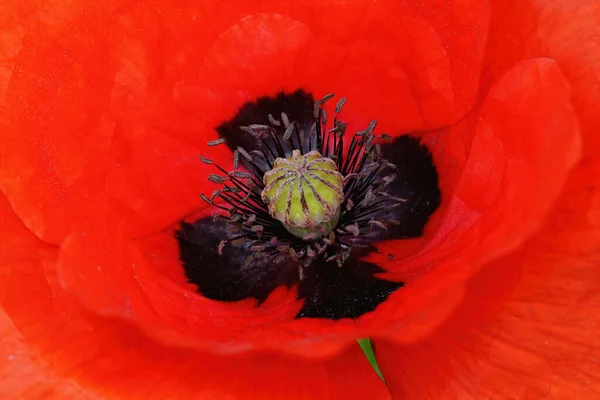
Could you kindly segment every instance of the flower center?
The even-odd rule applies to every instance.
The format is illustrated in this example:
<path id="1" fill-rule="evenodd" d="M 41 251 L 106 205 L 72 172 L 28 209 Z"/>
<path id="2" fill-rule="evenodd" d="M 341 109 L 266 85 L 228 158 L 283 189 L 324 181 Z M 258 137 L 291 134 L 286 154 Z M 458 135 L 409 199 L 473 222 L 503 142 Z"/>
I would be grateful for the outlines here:
<path id="1" fill-rule="evenodd" d="M 268 205 L 268 209 L 271 216 L 282 222 L 283 226 L 293 235 L 307 241 L 311 241 L 327 235 L 333 230 L 339 219 L 343 197 L 343 176 L 338 172 L 336 163 L 329 158 L 324 157 L 317 151 L 312 151 L 304 155 L 298 150 L 293 150 L 292 156 L 285 158 L 277 158 L 272 169 L 265 174 L 263 180 L 265 187 L 261 194 L 262 200 Z"/>
<path id="2" fill-rule="evenodd" d="M 299 265 L 301 280 L 304 268 L 309 266 L 317 258 L 343 265 L 350 256 L 357 237 L 363 242 L 380 231 L 399 224 L 397 220 L 377 217 L 389 214 L 389 210 L 406 202 L 406 199 L 387 193 L 386 188 L 395 178 L 393 171 L 396 167 L 382 157 L 380 143 L 391 138 L 386 134 L 373 134 L 377 121 L 372 121 L 367 128 L 354 134 L 348 146 L 344 146 L 347 124 L 337 118 L 346 100 L 341 97 L 336 106 L 333 128 L 327 129 L 327 114 L 322 105 L 334 96 L 328 95 L 314 103 L 314 122 L 308 132 L 289 120 L 284 112 L 279 121 L 269 114 L 270 125 L 254 124 L 240 127 L 242 131 L 254 137 L 259 150 L 248 151 L 241 146 L 234 150 L 234 171 L 228 171 L 215 164 L 221 174 L 209 174 L 209 180 L 223 186 L 209 197 L 202 194 L 202 199 L 225 212 L 215 215 L 216 219 L 223 218 L 231 225 L 229 237 L 224 237 L 218 247 L 219 255 L 227 245 L 248 247 L 253 252 L 246 262 L 251 264 L 255 259 L 266 258 L 277 264 L 291 259 Z M 212 147 L 224 143 L 224 138 L 207 143 Z M 202 161 L 208 164 L 215 163 L 201 156 Z"/>
<path id="3" fill-rule="evenodd" d="M 333 107 L 335 111 L 329 119 L 323 105 L 331 96 L 315 101 L 309 93 L 299 90 L 293 93 L 279 93 L 272 97 L 260 97 L 241 106 L 234 117 L 215 128 L 221 139 L 210 141 L 209 146 L 227 145 L 233 156 L 233 169 L 228 171 L 209 159 L 209 150 L 201 160 L 217 169 L 207 179 L 218 184 L 218 190 L 200 196 L 218 212 L 214 217 L 206 215 L 192 223 L 183 222 L 176 234 L 179 245 L 181 262 L 189 281 L 195 284 L 202 295 L 213 300 L 234 301 L 250 298 L 263 302 L 279 287 L 296 287 L 297 297 L 303 304 L 296 317 L 326 318 L 330 319 L 355 318 L 373 310 L 404 283 L 378 277 L 386 268 L 368 260 L 369 254 L 378 251 L 377 242 L 420 237 L 429 217 L 441 203 L 438 179 L 431 153 L 418 137 L 407 135 L 390 136 L 374 133 L 375 121 L 361 131 L 346 135 L 346 124 L 339 119 L 343 98 Z M 341 183 L 342 196 L 318 178 L 335 185 Z M 264 190 L 278 178 L 280 174 L 286 176 L 268 190 Z M 287 196 L 291 192 L 292 200 L 288 208 Z M 307 181 L 311 183 L 321 200 L 313 192 Z M 307 203 L 303 209 L 302 192 Z M 331 218 L 332 208 L 338 212 Z M 315 171 L 318 166 L 327 171 Z M 279 199 L 275 198 L 282 185 Z"/>

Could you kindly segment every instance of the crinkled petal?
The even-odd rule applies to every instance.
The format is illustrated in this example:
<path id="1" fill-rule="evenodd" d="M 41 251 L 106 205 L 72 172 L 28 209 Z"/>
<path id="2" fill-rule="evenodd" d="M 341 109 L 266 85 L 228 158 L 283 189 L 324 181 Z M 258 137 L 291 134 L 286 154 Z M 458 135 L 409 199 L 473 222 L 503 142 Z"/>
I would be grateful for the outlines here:
<path id="1" fill-rule="evenodd" d="M 594 0 L 536 0 L 530 2 L 493 0 L 489 38 L 482 69 L 482 85 L 485 87 L 502 75 L 518 61 L 538 57 L 546 57 L 554 59 L 565 75 L 572 87 L 571 100 L 580 120 L 584 141 L 583 154 L 584 158 L 594 156 L 600 145 L 600 137 L 597 133 L 597 129 L 600 124 L 600 114 L 597 110 L 600 99 L 600 37 L 597 30 L 600 23 L 600 4 Z"/>
<path id="2" fill-rule="evenodd" d="M 11 320 L 1 308 L 0 310 L 0 360 L 0 396 L 5 399 L 37 400 L 46 398 L 67 400 L 90 399 L 95 397 L 87 395 L 75 382 L 59 379 L 46 372 L 35 362 L 23 340 L 22 336 L 17 330 Z"/>
<path id="3" fill-rule="evenodd" d="M 475 134 L 469 154 L 460 177 L 454 183 L 450 196 L 446 187 L 446 203 L 434 223 L 416 248 L 405 250 L 394 241 L 379 245 L 380 253 L 373 253 L 369 260 L 386 266 L 392 277 L 406 281 L 406 287 L 391 296 L 389 301 L 381 307 L 381 312 L 398 321 L 394 334 L 403 336 L 410 341 L 426 333 L 447 318 L 460 298 L 461 285 L 487 261 L 512 251 L 540 228 L 561 191 L 569 173 L 579 154 L 580 140 L 577 119 L 569 100 L 569 86 L 555 63 L 545 58 L 518 63 L 491 89 L 476 120 Z M 441 169 L 441 182 L 444 183 L 445 170 Z M 461 124 L 460 129 L 470 128 L 470 124 Z M 447 294 L 451 300 L 445 301 L 441 293 Z M 412 330 L 402 329 L 410 323 Z M 388 254 L 395 255 L 390 261 Z"/>
<path id="4" fill-rule="evenodd" d="M 2 125 L 4 156 L 0 170 L 0 184 L 15 210 L 39 237 L 57 244 L 66 237 L 73 224 L 93 212 L 98 198 L 115 209 L 136 235 L 151 234 L 201 207 L 194 192 L 206 170 L 192 162 L 207 140 L 216 138 L 215 127 L 229 119 L 244 102 L 285 89 L 303 88 L 321 95 L 333 90 L 353 97 L 348 106 L 357 126 L 375 117 L 395 132 L 449 124 L 464 115 L 475 101 L 483 43 L 486 37 L 489 5 L 464 1 L 424 3 L 419 1 L 362 3 L 312 2 L 200 2 L 176 1 L 162 4 L 130 1 L 116 5 L 99 2 L 73 2 L 57 0 L 44 5 L 14 4 L 7 36 L 7 53 L 2 64 L 11 74 L 3 73 L 0 86 L 5 94 Z M 228 152 L 218 151 L 213 155 L 224 158 Z"/>
<path id="5" fill-rule="evenodd" d="M 214 398 L 257 399 L 331 398 L 336 399 L 389 399 L 389 393 L 372 369 L 359 347 L 355 345 L 325 359 L 312 360 L 273 352 L 247 352 L 242 355 L 230 356 L 195 350 L 185 350 L 153 341 L 129 323 L 88 313 L 73 301 L 73 296 L 64 291 L 56 274 L 57 249 L 40 241 L 29 232 L 11 210 L 7 200 L 1 198 L 3 232 L 10 240 L 2 240 L 0 300 L 9 320 L 1 319 L 3 333 L 0 350 L 12 364 L 0 366 L 0 388 L 10 390 L 10 396 L 23 392 L 22 398 L 32 398 L 79 395 L 82 390 L 93 398 L 95 394 L 114 399 Z M 40 374 L 52 374 L 41 386 Z M 42 371 L 31 366 L 31 358 L 36 360 Z M 18 379 L 17 370 L 25 374 Z M 91 253 L 90 261 L 96 261 Z"/>
<path id="6" fill-rule="evenodd" d="M 119 219 L 113 215 L 99 214 L 91 224 L 87 222 L 77 227 L 66 239 L 60 251 L 57 273 L 63 287 L 90 311 L 106 316 L 123 318 L 133 322 L 150 335 L 170 345 L 185 347 L 196 347 L 222 352 L 237 352 L 254 347 L 276 346 L 291 334 L 283 331 L 277 339 L 277 328 L 271 337 L 265 336 L 264 330 L 280 322 L 292 319 L 302 305 L 295 299 L 295 290 L 282 287 L 275 291 L 258 307 L 256 300 L 248 299 L 229 304 L 207 299 L 196 292 L 196 287 L 186 282 L 179 259 L 179 252 L 174 232 L 165 232 L 141 240 L 132 239 Z"/>
<path id="7" fill-rule="evenodd" d="M 475 399 L 484 398 L 596 398 L 600 396 L 600 346 L 598 329 L 600 270 L 600 195 L 596 183 L 600 181 L 600 167 L 597 156 L 600 150 L 597 133 L 598 119 L 597 109 L 600 79 L 596 67 L 599 53 L 597 29 L 600 7 L 595 1 L 543 1 L 526 3 L 510 2 L 495 2 L 487 57 L 484 63 L 484 86 L 507 71 L 520 59 L 543 55 L 554 57 L 571 87 L 569 98 L 577 114 L 582 136 L 582 158 L 577 168 L 572 172 L 543 225 L 535 236 L 519 246 L 517 251 L 489 263 L 465 286 L 462 302 L 444 323 L 422 340 L 410 344 L 381 340 L 375 343 L 381 366 L 394 397 L 405 398 Z M 444 156 L 444 160 L 468 152 L 469 146 L 458 140 Z M 438 299 L 442 303 L 446 296 L 443 292 Z"/>
<path id="8" fill-rule="evenodd" d="M 395 398 L 479 399 L 484 398 L 571 398 L 592 399 L 600 397 L 600 189 L 589 184 L 600 180 L 600 164 L 597 159 L 581 166 L 572 175 L 547 224 L 540 234 L 523 244 L 518 251 L 492 262 L 474 276 L 465 288 L 462 303 L 445 323 L 421 341 L 411 344 L 401 344 L 385 340 L 375 342 L 379 363 Z"/>

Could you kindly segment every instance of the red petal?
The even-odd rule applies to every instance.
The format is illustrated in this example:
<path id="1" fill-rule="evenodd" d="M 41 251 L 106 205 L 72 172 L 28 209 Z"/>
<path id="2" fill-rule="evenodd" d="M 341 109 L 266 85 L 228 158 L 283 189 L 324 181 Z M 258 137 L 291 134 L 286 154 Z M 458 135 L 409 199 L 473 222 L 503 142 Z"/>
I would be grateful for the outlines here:
<path id="1" fill-rule="evenodd" d="M 84 399 L 88 398 L 75 383 L 58 379 L 54 376 L 50 376 L 38 365 L 29 352 L 21 334 L 17 330 L 10 319 L 2 309 L 0 309 L 0 335 L 2 339 L 0 347 L 0 358 L 2 362 L 0 366 L 0 398 L 31 400 L 48 398 L 70 400 Z"/>
<path id="2" fill-rule="evenodd" d="M 463 302 L 450 319 L 429 336 L 414 344 L 396 344 L 383 340 L 376 343 L 379 363 L 395 398 L 563 398 L 594 399 L 600 397 L 600 238 L 600 190 L 589 186 L 600 179 L 600 164 L 597 160 L 583 165 L 573 173 L 543 232 L 524 244 L 519 251 L 491 263 L 474 277 L 465 288 Z"/>
<path id="3" fill-rule="evenodd" d="M 16 211 L 26 216 L 25 221 L 39 235 L 53 241 L 58 241 L 68 227 L 67 221 L 85 217 L 84 204 L 91 204 L 100 193 L 101 171 L 98 167 L 106 161 L 104 154 L 108 145 L 108 134 L 98 104 L 106 101 L 108 96 L 107 76 L 90 71 L 90 65 L 100 63 L 89 51 L 83 51 L 81 47 L 102 47 L 105 43 L 77 40 L 63 46 L 50 40 L 43 44 L 29 39 L 27 44 L 20 52 L 12 75 L 3 111 L 2 132 L 3 153 L 0 178 L 3 190 L 9 193 Z M 73 66 L 72 59 L 74 51 L 78 53 L 78 64 Z M 92 77 L 96 85 L 90 88 Z"/>
<path id="4" fill-rule="evenodd" d="M 8 66 L 14 68 L 6 93 L 5 118 L 2 128 L 5 154 L 0 172 L 0 183 L 14 207 L 34 232 L 48 241 L 59 242 L 68 234 L 72 224 L 94 211 L 96 199 L 106 197 L 138 235 L 153 232 L 199 207 L 197 198 L 203 167 L 192 162 L 207 139 L 215 138 L 214 126 L 231 117 L 243 102 L 284 89 L 303 87 L 320 95 L 332 89 L 353 96 L 347 107 L 355 123 L 363 127 L 369 118 L 378 118 L 385 129 L 397 131 L 451 123 L 465 113 L 474 101 L 481 56 L 481 43 L 485 41 L 488 7 L 460 0 L 443 7 L 436 3 L 423 7 L 420 2 L 356 4 L 285 2 L 182 3 L 174 4 L 120 3 L 120 7 L 105 7 L 97 2 L 55 2 L 46 10 L 22 4 L 12 15 L 24 21 L 22 30 L 9 37 Z M 45 20 L 53 23 L 37 23 L 39 13 Z M 22 49 L 14 59 L 15 49 Z"/>
<path id="5" fill-rule="evenodd" d="M 209 349 L 216 351 L 235 352 L 249 348 L 277 346 L 279 342 L 294 336 L 275 328 L 277 324 L 294 318 L 301 306 L 296 300 L 295 290 L 282 289 L 274 292 L 264 303 L 257 307 L 256 302 L 250 299 L 234 303 L 225 304 L 207 299 L 198 294 L 194 285 L 188 284 L 183 276 L 174 232 L 163 233 L 141 240 L 132 239 L 117 218 L 100 214 L 93 222 L 83 224 L 69 235 L 61 248 L 58 272 L 61 282 L 68 292 L 73 293 L 84 306 L 99 314 L 125 318 L 137 324 L 150 335 L 171 345 Z M 160 243 L 160 247 L 147 248 L 150 243 Z M 267 337 L 264 330 L 274 329 L 273 334 Z"/>
<path id="6" fill-rule="evenodd" d="M 542 56 L 554 59 L 565 75 L 572 87 L 571 100 L 580 120 L 584 141 L 583 154 L 584 158 L 595 156 L 600 144 L 600 136 L 597 132 L 600 121 L 600 115 L 597 111 L 600 100 L 600 40 L 598 36 L 598 27 L 600 23 L 600 4 L 594 0 L 537 0 L 530 2 L 523 2 L 516 0 L 492 0 L 493 15 L 483 68 L 482 83 L 487 85 L 514 65 L 518 61 Z"/>
<path id="7" fill-rule="evenodd" d="M 25 339 L 4 309 L 0 306 L 0 398 L 13 399 L 38 399 L 45 398 L 78 399 L 85 398 L 76 383 L 71 382 L 65 382 L 47 373 L 30 353 Z M 3 306 L 9 300 L 10 292 L 17 293 L 22 297 L 18 302 L 23 312 L 23 319 L 33 318 L 28 313 L 33 302 L 37 308 L 43 308 L 47 304 L 48 296 L 39 296 L 37 292 L 26 292 L 27 286 L 17 284 L 9 279 L 11 275 L 11 266 L 18 263 L 22 270 L 22 276 L 25 280 L 39 270 L 40 257 L 45 258 L 57 250 L 44 244 L 32 235 L 12 211 L 10 205 L 4 196 L 0 192 L 0 218 L 2 231 L 0 235 L 0 300 Z M 27 301 L 23 301 L 23 293 L 27 293 Z"/>
<path id="8" fill-rule="evenodd" d="M 253 349 L 277 350 L 309 357 L 320 357 L 326 354 L 334 354 L 360 337 L 367 336 L 375 329 L 383 326 L 388 322 L 374 314 L 368 314 L 356 321 L 348 319 L 337 321 L 314 319 L 294 319 L 303 304 L 296 299 L 296 288 L 279 287 L 260 306 L 252 299 L 229 303 L 208 300 L 197 293 L 195 285 L 189 284 L 183 274 L 174 232 L 168 231 L 142 239 L 132 239 L 123 225 L 113 215 L 101 213 L 79 225 L 67 238 L 61 248 L 57 273 L 62 287 L 87 309 L 104 316 L 126 319 L 156 340 L 172 346 L 226 353 L 237 353 Z"/>
<path id="9" fill-rule="evenodd" d="M 370 118 L 378 119 L 385 129 L 394 133 L 447 124 L 454 121 L 471 107 L 474 100 L 479 64 L 482 55 L 479 49 L 485 38 L 485 30 L 474 26 L 486 27 L 487 21 L 487 7 L 483 5 L 477 7 L 461 2 L 455 2 L 432 18 L 429 9 L 409 3 L 401 7 L 383 2 L 377 14 L 370 16 L 369 30 L 364 27 L 365 20 L 350 34 L 341 34 L 333 44 L 324 39 L 314 27 L 321 29 L 322 20 L 331 21 L 328 14 L 312 16 L 312 21 L 292 14 L 288 17 L 277 14 L 256 14 L 247 17 L 221 35 L 208 53 L 198 79 L 181 85 L 181 103 L 188 107 L 207 108 L 215 111 L 207 115 L 213 125 L 230 118 L 240 105 L 261 95 L 302 87 L 321 95 L 333 90 L 350 98 L 344 114 L 354 128 L 368 124 Z M 336 22 L 343 25 L 344 18 L 357 19 L 361 14 L 347 12 L 340 15 L 336 12 Z M 448 23 L 462 26 L 453 31 L 456 37 L 447 33 Z M 471 12 L 464 12 L 468 6 Z"/>
<path id="10" fill-rule="evenodd" d="M 597 157 L 600 147 L 596 131 L 599 123 L 597 109 L 600 79 L 593 67 L 600 55 L 597 37 L 598 19 L 600 12 L 597 2 L 579 2 L 557 1 L 526 3 L 508 1 L 495 3 L 488 56 L 485 63 L 484 82 L 495 79 L 521 59 L 545 54 L 555 58 L 572 86 L 571 94 L 562 97 L 571 100 L 579 118 L 583 140 L 584 161 L 571 176 L 540 234 L 522 245 L 518 252 L 495 261 L 476 275 L 465 289 L 463 303 L 445 324 L 419 342 L 401 345 L 383 341 L 377 343 L 380 362 L 395 397 L 406 398 L 502 398 L 506 397 L 595 398 L 600 397 L 600 367 L 597 362 L 600 356 L 597 327 L 600 304 L 598 297 L 600 249 L 599 193 L 592 185 L 600 179 Z M 452 154 L 460 155 L 468 146 L 452 146 Z M 435 304 L 445 302 L 443 293 Z"/>
<path id="11" fill-rule="evenodd" d="M 461 297 L 456 291 L 460 284 L 486 262 L 514 249 L 541 227 L 552 205 L 562 189 L 570 168 L 575 162 L 579 148 L 579 138 L 576 117 L 570 104 L 568 86 L 560 71 L 552 61 L 540 59 L 520 63 L 508 72 L 490 91 L 477 118 L 477 125 L 471 150 L 463 171 L 441 215 L 439 225 L 419 242 L 421 246 L 403 259 L 401 255 L 390 262 L 386 259 L 388 254 L 396 254 L 397 241 L 379 245 L 380 253 L 369 258 L 384 265 L 395 274 L 387 274 L 407 281 L 407 286 L 391 296 L 390 300 L 380 308 L 382 314 L 412 325 L 412 330 L 395 333 L 410 341 L 431 330 L 452 312 L 452 306 Z M 436 302 L 441 292 L 452 296 L 452 301 Z M 463 124 L 459 128 L 468 128 L 470 124 Z M 446 171 L 441 169 L 442 181 Z"/>
<path id="12" fill-rule="evenodd" d="M 199 193 L 206 191 L 208 173 L 214 173 L 215 168 L 200 161 L 199 156 L 202 152 L 199 147 L 182 142 L 163 132 L 148 127 L 139 129 L 134 138 L 125 138 L 121 128 L 115 131 L 112 148 L 117 161 L 107 167 L 105 190 L 111 204 L 118 211 L 120 218 L 130 229 L 134 235 L 145 235 L 157 232 L 180 220 L 186 215 L 208 206 L 199 198 Z M 212 150 L 210 157 L 224 158 L 230 156 L 224 145 Z M 228 162 L 220 162 L 225 168 Z"/>
<path id="13" fill-rule="evenodd" d="M 199 398 L 290 399 L 299 398 L 364 399 L 389 399 L 389 394 L 356 344 L 324 359 L 309 359 L 272 352 L 248 352 L 243 355 L 229 356 L 165 346 L 155 342 L 127 323 L 90 314 L 74 303 L 72 296 L 64 292 L 56 275 L 57 249 L 38 240 L 23 225 L 2 195 L 0 205 L 3 234 L 10 239 L 1 241 L 0 276 L 0 297 L 5 314 L 0 310 L 0 329 L 2 333 L 0 352 L 3 362 L 0 366 L 0 393 L 6 389 L 7 398 L 24 393 L 18 398 L 55 398 L 59 396 L 81 398 L 86 394 L 129 399 Z M 30 359 L 35 359 L 51 376 L 33 366 Z M 91 251 L 88 258 L 90 264 L 96 266 L 97 256 Z M 74 245 L 70 240 L 65 246 Z"/>

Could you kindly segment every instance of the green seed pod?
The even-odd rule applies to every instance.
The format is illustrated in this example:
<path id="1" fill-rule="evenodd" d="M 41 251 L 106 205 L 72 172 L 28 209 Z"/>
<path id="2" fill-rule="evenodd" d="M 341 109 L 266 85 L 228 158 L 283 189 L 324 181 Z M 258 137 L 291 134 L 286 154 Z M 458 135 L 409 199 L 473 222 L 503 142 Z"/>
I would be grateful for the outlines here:
<path id="1" fill-rule="evenodd" d="M 335 162 L 314 150 L 302 156 L 299 150 L 294 150 L 291 156 L 285 159 L 281 158 L 276 159 L 272 170 L 265 174 L 263 180 L 265 187 L 261 195 L 262 199 L 268 206 L 270 214 L 281 222 L 288 231 L 297 236 L 303 238 L 307 236 L 320 237 L 327 234 L 336 226 L 340 213 L 340 207 L 343 200 L 343 177 L 337 170 Z"/>

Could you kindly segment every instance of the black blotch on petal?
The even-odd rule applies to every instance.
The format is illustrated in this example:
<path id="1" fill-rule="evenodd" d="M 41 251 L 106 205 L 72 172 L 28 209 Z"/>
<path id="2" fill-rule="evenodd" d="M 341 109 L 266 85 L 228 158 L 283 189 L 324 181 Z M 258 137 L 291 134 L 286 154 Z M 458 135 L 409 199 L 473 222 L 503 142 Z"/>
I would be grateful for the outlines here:
<path id="1" fill-rule="evenodd" d="M 395 220 L 399 224 L 389 224 L 387 230 L 374 228 L 372 234 L 351 239 L 352 243 L 368 244 L 386 240 L 414 238 L 421 236 L 428 219 L 439 206 L 441 202 L 441 194 L 438 184 L 438 175 L 429 149 L 421 143 L 419 138 L 407 135 L 403 135 L 391 141 L 382 143 L 382 156 L 396 166 L 396 179 L 388 185 L 386 192 L 394 196 L 406 199 L 406 202 L 394 207 L 390 207 L 370 216 L 377 220 Z"/>
<path id="2" fill-rule="evenodd" d="M 249 102 L 243 105 L 232 119 L 220 125 L 216 129 L 221 138 L 226 139 L 226 143 L 230 148 L 234 150 L 238 147 L 242 147 L 247 151 L 257 150 L 258 146 L 257 141 L 252 135 L 242 131 L 239 126 L 246 126 L 254 124 L 270 125 L 268 115 L 270 114 L 277 120 L 281 121 L 281 113 L 286 112 L 290 122 L 296 122 L 299 129 L 303 129 L 308 133 L 314 121 L 313 113 L 314 101 L 313 95 L 302 90 L 298 90 L 290 94 L 282 92 L 273 97 L 264 96 L 259 98 L 253 102 Z"/>
<path id="3" fill-rule="evenodd" d="M 421 144 L 420 139 L 408 135 L 404 135 L 387 144 L 382 146 L 383 157 L 397 166 L 397 179 L 387 188 L 390 194 L 408 199 L 404 207 L 391 211 L 393 217 L 403 222 L 393 234 L 392 238 L 409 238 L 421 236 L 425 226 L 430 216 L 441 204 L 441 194 L 438 184 L 438 175 L 434 165 L 431 153 L 425 145 Z"/>
<path id="4" fill-rule="evenodd" d="M 403 282 L 392 282 L 375 277 L 374 274 L 384 271 L 375 264 L 359 260 L 356 256 L 352 256 L 341 268 L 334 262 L 326 263 L 321 260 L 313 262 L 307 275 L 299 284 L 299 297 L 306 300 L 297 317 L 323 318 L 336 320 L 344 318 L 357 318 L 366 313 L 372 311 L 381 303 L 385 301 L 392 292 L 403 286 Z"/>
<path id="5" fill-rule="evenodd" d="M 199 292 L 210 299 L 226 301 L 235 301 L 250 297 L 255 298 L 260 302 L 264 301 L 273 290 L 283 284 L 290 286 L 295 283 L 298 277 L 298 271 L 296 266 L 288 262 L 276 264 L 269 258 L 255 259 L 246 265 L 246 260 L 252 253 L 247 246 L 233 246 L 227 243 L 223 249 L 223 255 L 218 255 L 218 248 L 220 241 L 228 237 L 227 229 L 228 225 L 223 219 L 213 222 L 212 218 L 200 219 L 193 224 L 182 223 L 181 228 L 176 235 L 180 250 L 180 259 L 188 279 L 199 287 Z"/>
<path id="6" fill-rule="evenodd" d="M 180 256 L 186 275 L 191 282 L 197 285 L 201 294 L 210 299 L 224 301 L 235 301 L 251 297 L 263 302 L 274 289 L 282 285 L 290 286 L 298 284 L 298 298 L 305 302 L 297 317 L 327 318 L 337 320 L 343 318 L 356 318 L 373 310 L 395 290 L 403 286 L 403 283 L 384 280 L 373 275 L 384 271 L 375 264 L 359 260 L 357 255 L 352 255 L 341 268 L 334 262 L 327 263 L 322 259 L 315 260 L 305 271 L 303 280 L 299 279 L 298 264 L 289 259 L 279 264 L 275 263 L 273 257 L 254 259 L 247 263 L 247 259 L 252 253 L 247 246 L 236 247 L 228 244 L 223 248 L 223 255 L 218 255 L 218 246 L 221 240 L 227 237 L 227 224 L 223 219 L 213 222 L 212 218 L 204 218 L 192 224 L 182 223 L 181 228 L 176 235 L 180 249 Z"/>

